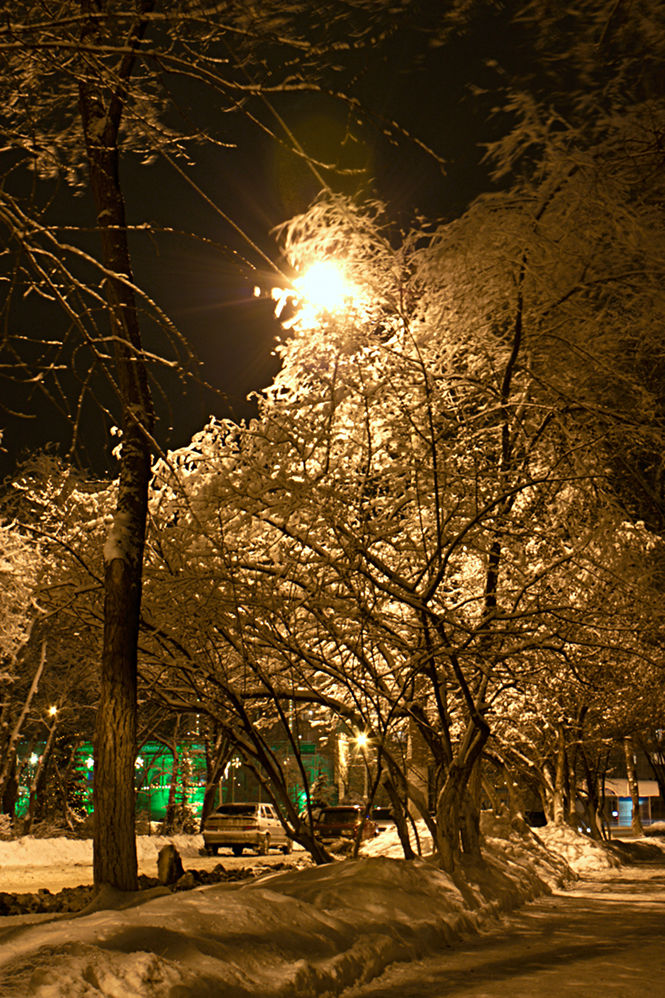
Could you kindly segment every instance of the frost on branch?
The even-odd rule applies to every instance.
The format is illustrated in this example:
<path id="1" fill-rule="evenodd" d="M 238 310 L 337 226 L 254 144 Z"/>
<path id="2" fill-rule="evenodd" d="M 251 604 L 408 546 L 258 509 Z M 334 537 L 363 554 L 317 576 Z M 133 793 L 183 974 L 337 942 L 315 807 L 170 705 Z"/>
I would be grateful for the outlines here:
<path id="1" fill-rule="evenodd" d="M 109 564 L 116 559 L 127 560 L 133 545 L 130 513 L 119 511 L 115 515 L 104 545 L 103 551 L 104 563 Z"/>
<path id="2" fill-rule="evenodd" d="M 41 551 L 24 537 L 17 526 L 12 523 L 0 523 L 0 662 L 12 660 L 27 640 L 30 632 L 31 619 L 38 610 L 36 599 L 36 589 L 42 568 Z M 0 680 L 5 678 L 0 672 Z"/>

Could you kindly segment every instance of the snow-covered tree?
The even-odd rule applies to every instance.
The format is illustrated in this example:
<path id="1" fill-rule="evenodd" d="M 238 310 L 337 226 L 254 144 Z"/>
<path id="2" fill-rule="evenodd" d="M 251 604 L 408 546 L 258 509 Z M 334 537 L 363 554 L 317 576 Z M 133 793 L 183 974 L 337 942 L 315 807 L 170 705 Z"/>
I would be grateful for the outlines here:
<path id="1" fill-rule="evenodd" d="M 12 809 L 11 793 L 7 795 L 8 786 L 15 783 L 16 747 L 43 670 L 43 661 L 39 664 L 26 685 L 23 681 L 25 674 L 23 653 L 40 612 L 37 595 L 43 564 L 39 545 L 12 521 L 0 520 L 0 810 Z"/>
<path id="2" fill-rule="evenodd" d="M 0 102 L 4 138 L 0 219 L 11 256 L 3 311 L 9 369 L 29 394 L 39 388 L 72 422 L 75 441 L 92 403 L 118 423 L 121 434 L 117 507 L 104 544 L 104 627 L 96 747 L 94 875 L 96 884 L 111 883 L 122 889 L 136 889 L 133 776 L 136 735 L 136 668 L 147 497 L 152 455 L 158 451 L 150 371 L 170 369 L 180 376 L 190 363 L 190 352 L 166 312 L 135 280 L 122 169 L 130 161 L 148 163 L 158 154 L 187 180 L 188 154 L 203 141 L 222 149 L 228 138 L 195 114 L 204 104 L 195 98 L 201 87 L 212 91 L 223 112 L 240 112 L 257 121 L 251 101 L 281 90 L 300 91 L 337 47 L 341 13 L 332 6 L 329 19 L 318 9 L 319 45 L 306 34 L 314 27 L 306 4 L 223 5 L 194 2 L 173 9 L 154 0 L 58 0 L 47 4 L 3 3 L 0 8 L 0 49 L 3 57 Z M 54 307 L 64 315 L 64 332 L 42 339 L 17 328 L 16 306 L 29 294 L 47 309 Z M 90 198 L 88 222 L 64 228 L 53 206 L 53 184 L 64 180 Z M 358 34 L 345 10 L 346 42 Z M 371 14 L 373 4 L 357 1 L 354 10 Z M 369 39 L 369 16 L 359 31 Z M 145 349 L 146 336 L 158 344 L 154 350 Z M 219 214 L 228 221 L 232 213 L 222 206 Z M 281 120 L 268 104 L 267 117 Z M 93 231 L 100 249 L 88 238 Z"/>
<path id="3" fill-rule="evenodd" d="M 341 716 L 355 717 L 402 780 L 423 816 L 429 820 L 426 787 L 418 786 L 412 760 L 401 768 L 390 746 L 399 729 L 425 744 L 435 762 L 436 836 L 442 863 L 452 869 L 461 845 L 477 851 L 477 829 L 468 792 L 505 690 L 555 663 L 563 666 L 599 623 L 603 534 L 619 522 L 606 481 L 598 425 L 577 416 L 590 405 L 580 396 L 577 410 L 561 403 L 560 367 L 545 368 L 550 324 L 560 322 L 547 291 L 568 302 L 560 284 L 579 281 L 578 245 L 573 238 L 567 272 L 552 252 L 553 233 L 566 233 L 555 189 L 539 196 L 482 201 L 457 223 L 409 236 L 395 249 L 382 226 L 380 205 L 359 211 L 346 201 L 322 200 L 286 232 L 287 248 L 306 288 L 309 264 L 324 260 L 342 265 L 342 304 L 302 302 L 282 347 L 283 369 L 260 401 L 260 419 L 244 429 L 213 422 L 175 462 L 186 487 L 187 507 L 174 518 L 174 533 L 183 516 L 203 534 L 191 551 L 215 550 L 217 577 L 232 583 L 234 600 L 225 599 L 235 625 L 224 635 L 236 652 L 283 662 L 295 677 L 299 695 L 335 704 Z M 604 650 L 624 640 L 623 621 L 596 638 Z"/>

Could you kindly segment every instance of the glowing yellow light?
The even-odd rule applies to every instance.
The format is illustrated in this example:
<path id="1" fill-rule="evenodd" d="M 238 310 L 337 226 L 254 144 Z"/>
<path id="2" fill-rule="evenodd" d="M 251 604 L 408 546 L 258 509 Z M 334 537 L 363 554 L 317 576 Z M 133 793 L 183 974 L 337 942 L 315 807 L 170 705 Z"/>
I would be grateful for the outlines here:
<path id="1" fill-rule="evenodd" d="M 356 738 L 356 740 L 358 747 L 362 748 L 366 747 L 368 742 L 368 738 L 367 734 L 363 733 L 359 733 Z"/>
<path id="2" fill-rule="evenodd" d="M 294 314 L 282 325 L 286 329 L 297 327 L 303 329 L 315 327 L 321 323 L 322 313 L 346 313 L 355 315 L 366 312 L 368 305 L 366 292 L 348 279 L 344 267 L 338 264 L 332 259 L 316 261 L 293 280 L 290 287 L 273 287 L 269 295 L 275 303 L 275 316 L 280 317 L 287 304 L 294 306 Z"/>
<path id="3" fill-rule="evenodd" d="M 311 266 L 301 277 L 295 279 L 293 283 L 300 297 L 312 307 L 328 311 L 332 311 L 340 307 L 353 296 L 353 289 L 344 276 L 340 268 L 332 261 L 319 261 Z"/>
<path id="4" fill-rule="evenodd" d="M 49 715 L 53 717 L 57 714 L 58 710 L 57 706 L 53 705 L 51 706 L 50 706 L 48 711 Z"/>

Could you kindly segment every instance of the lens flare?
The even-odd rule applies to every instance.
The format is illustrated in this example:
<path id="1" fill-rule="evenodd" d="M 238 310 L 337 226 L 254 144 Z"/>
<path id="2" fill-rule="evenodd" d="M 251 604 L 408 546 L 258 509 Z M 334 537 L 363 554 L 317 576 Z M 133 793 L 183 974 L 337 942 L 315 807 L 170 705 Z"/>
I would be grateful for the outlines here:
<path id="1" fill-rule="evenodd" d="M 299 295 L 312 307 L 328 311 L 332 311 L 339 308 L 353 296 L 353 290 L 350 284 L 346 281 L 340 268 L 333 261 L 319 261 L 311 266 L 302 276 L 296 279 L 293 283 Z"/>

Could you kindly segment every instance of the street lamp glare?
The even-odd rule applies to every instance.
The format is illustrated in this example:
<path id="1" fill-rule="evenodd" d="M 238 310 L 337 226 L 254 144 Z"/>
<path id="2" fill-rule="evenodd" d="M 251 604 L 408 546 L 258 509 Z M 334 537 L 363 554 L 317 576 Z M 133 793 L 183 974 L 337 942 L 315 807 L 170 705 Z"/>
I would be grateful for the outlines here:
<path id="1" fill-rule="evenodd" d="M 361 748 L 365 748 L 368 742 L 368 737 L 366 733 L 359 733 L 356 739 L 357 745 Z"/>
<path id="2" fill-rule="evenodd" d="M 53 717 L 57 714 L 58 710 L 58 706 L 53 705 L 51 706 L 50 706 L 48 711 L 49 715 Z"/>
<path id="3" fill-rule="evenodd" d="M 332 311 L 342 306 L 352 295 L 352 289 L 339 266 L 332 260 L 317 261 L 306 270 L 304 274 L 293 281 L 293 285 L 301 298 L 311 307 L 328 311 Z"/>

